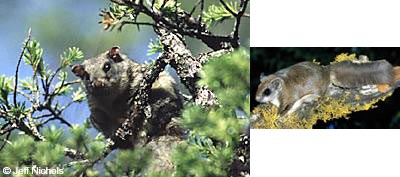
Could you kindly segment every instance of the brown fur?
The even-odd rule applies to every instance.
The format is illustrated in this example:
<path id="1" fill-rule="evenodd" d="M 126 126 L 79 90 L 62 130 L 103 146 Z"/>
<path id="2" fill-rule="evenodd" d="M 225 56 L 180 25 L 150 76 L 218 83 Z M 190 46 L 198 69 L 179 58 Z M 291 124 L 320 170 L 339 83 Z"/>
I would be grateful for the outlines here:
<path id="1" fill-rule="evenodd" d="M 283 114 L 289 110 L 293 106 L 294 102 L 306 95 L 313 94 L 321 96 L 325 94 L 329 84 L 329 77 L 328 73 L 325 68 L 317 64 L 310 62 L 302 62 L 279 71 L 269 76 L 261 82 L 257 91 L 256 95 L 261 95 L 272 79 L 281 78 L 283 81 L 282 85 L 282 89 L 279 95 L 278 99 L 280 103 L 280 106 L 278 110 L 280 114 Z"/>

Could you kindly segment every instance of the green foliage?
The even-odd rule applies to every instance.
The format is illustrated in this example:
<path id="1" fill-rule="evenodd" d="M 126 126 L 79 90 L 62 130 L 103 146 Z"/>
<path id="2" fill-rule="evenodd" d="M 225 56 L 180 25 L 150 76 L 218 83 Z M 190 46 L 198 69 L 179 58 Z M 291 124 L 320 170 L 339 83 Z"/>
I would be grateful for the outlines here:
<path id="1" fill-rule="evenodd" d="M 8 96 L 13 89 L 11 83 L 11 78 L 7 78 L 6 76 L 2 75 L 0 77 L 0 104 L 7 104 L 8 102 Z"/>
<path id="2" fill-rule="evenodd" d="M 123 6 L 113 3 L 110 6 L 109 10 L 111 17 L 112 18 L 120 20 L 124 18 L 128 18 L 132 20 L 134 20 L 134 17 L 131 15 L 134 13 L 134 9 L 130 8 L 127 6 Z"/>
<path id="3" fill-rule="evenodd" d="M 67 72 L 63 71 L 61 71 L 58 75 L 59 83 L 58 81 L 55 85 L 55 93 L 58 95 L 65 95 L 69 94 L 72 90 L 72 87 L 69 85 L 65 85 L 65 81 L 67 80 L 68 76 Z"/>
<path id="4" fill-rule="evenodd" d="M 208 8 L 203 14 L 204 16 L 203 15 L 204 20 L 208 27 L 209 27 L 216 24 L 216 23 L 220 23 L 227 19 L 234 18 L 234 17 L 222 4 L 218 5 L 211 4 Z M 235 1 L 230 1 L 225 4 L 229 7 L 227 8 L 231 9 L 234 13 L 238 12 L 238 3 Z"/>
<path id="5" fill-rule="evenodd" d="M 151 154 L 148 150 L 140 148 L 136 148 L 133 150 L 122 150 L 118 152 L 115 159 L 110 161 L 106 162 L 105 166 L 106 172 L 106 176 L 118 176 L 124 174 L 126 174 L 122 176 L 133 177 L 145 176 L 145 173 L 144 173 L 151 162 Z"/>
<path id="6" fill-rule="evenodd" d="M 35 86 L 34 85 L 33 80 L 30 78 L 26 78 L 28 79 L 22 80 L 19 82 L 21 83 L 20 87 L 22 90 L 30 92 L 29 93 L 29 94 L 33 92 L 33 91 L 37 91 Z"/>
<path id="7" fill-rule="evenodd" d="M 81 61 L 82 60 L 84 56 L 82 51 L 78 48 L 74 47 L 70 48 L 69 47 L 68 51 L 63 53 L 64 54 L 60 56 L 61 60 L 61 67 L 66 67 L 71 65 L 72 63 Z"/>
<path id="8" fill-rule="evenodd" d="M 64 153 L 62 146 L 55 144 L 51 142 L 43 141 L 45 142 L 39 142 L 35 143 L 35 150 L 32 155 L 32 158 L 37 165 L 50 167 L 55 166 L 60 163 L 64 161 L 65 158 Z"/>
<path id="9" fill-rule="evenodd" d="M 21 135 L 13 141 L 12 144 L 7 145 L 0 153 L 0 167 L 2 167 L 6 166 L 11 168 L 20 167 L 27 162 L 30 158 L 31 153 L 33 152 L 34 139 L 26 135 Z"/>
<path id="10" fill-rule="evenodd" d="M 153 7 L 169 15 L 173 14 L 176 10 L 178 13 L 184 11 L 180 8 L 181 4 L 175 0 L 170 0 L 166 1 L 162 0 L 155 0 L 154 5 Z M 150 2 L 149 5 L 151 5 Z"/>
<path id="11" fill-rule="evenodd" d="M 163 46 L 160 40 L 158 38 L 156 41 L 152 41 L 148 44 L 148 48 L 147 55 L 148 56 L 158 53 L 162 52 L 163 50 Z"/>
<path id="12" fill-rule="evenodd" d="M 71 148 L 81 150 L 85 150 L 85 145 L 89 143 L 90 136 L 89 135 L 86 131 L 86 128 L 82 126 L 75 125 L 70 129 L 72 137 L 67 143 Z"/>
<path id="13" fill-rule="evenodd" d="M 176 152 L 176 158 L 175 162 L 177 166 L 176 177 L 194 176 L 198 177 L 219 176 L 223 177 L 227 175 L 227 169 L 229 166 L 233 157 L 233 152 L 232 148 L 226 147 L 215 147 L 210 140 L 208 144 L 203 145 L 199 144 L 191 144 L 187 143 L 179 146 Z"/>
<path id="14" fill-rule="evenodd" d="M 42 57 L 43 53 L 43 49 L 40 46 L 39 42 L 32 40 L 33 41 L 29 41 L 26 47 L 26 50 L 23 55 L 23 59 L 25 63 L 31 66 L 34 71 L 35 74 L 38 73 L 42 76 L 44 76 L 45 72 L 46 72 Z"/>
<path id="15" fill-rule="evenodd" d="M 72 96 L 72 101 L 75 102 L 81 102 L 86 98 L 86 94 L 83 90 L 82 88 L 78 88 L 78 90 L 73 93 Z"/>
<path id="16" fill-rule="evenodd" d="M 45 127 L 42 133 L 46 138 L 47 141 L 56 144 L 60 144 L 64 142 L 65 138 L 63 135 L 63 130 L 55 127 L 55 125 L 50 125 L 52 126 Z"/>
<path id="17" fill-rule="evenodd" d="M 248 100 L 248 93 L 250 81 L 249 75 L 250 71 L 250 65 L 249 56 L 245 50 L 240 50 L 231 54 L 222 56 L 222 57 L 212 60 L 209 65 L 204 66 L 203 71 L 199 74 L 201 74 L 202 80 L 198 83 L 201 85 L 205 84 L 209 86 L 211 90 L 215 92 L 218 97 L 219 101 L 228 109 L 232 109 L 239 105 L 240 110 L 245 110 L 247 102 L 243 103 L 243 100 Z"/>
<path id="18" fill-rule="evenodd" d="M 22 102 L 17 102 L 17 104 L 12 106 L 8 111 L 8 113 L 12 116 L 9 116 L 16 119 L 19 120 L 26 118 L 26 115 L 31 111 L 26 107 L 25 102 L 21 103 Z"/>
<path id="19" fill-rule="evenodd" d="M 228 111 L 223 108 L 214 110 L 214 109 L 207 112 L 201 108 L 196 106 L 188 107 L 184 112 L 182 116 L 183 118 L 183 123 L 187 128 L 191 128 L 193 132 L 203 136 L 211 137 L 221 141 L 234 141 L 235 137 L 239 137 L 240 128 L 243 127 L 243 122 L 237 120 L 232 109 Z"/>
<path id="20" fill-rule="evenodd" d="M 84 171 L 89 176 L 97 176 L 99 172 L 89 167 L 90 167 L 90 163 L 84 163 L 68 164 L 71 159 L 65 156 L 65 147 L 76 147 L 79 151 L 87 154 L 87 158 L 93 161 L 102 156 L 105 149 L 105 140 L 103 136 L 99 136 L 95 138 L 91 138 L 87 133 L 87 127 L 83 126 L 76 126 L 68 131 L 71 134 L 64 135 L 65 131 L 52 125 L 43 129 L 42 135 L 46 137 L 46 141 L 35 141 L 32 137 L 22 134 L 23 135 L 14 136 L 10 139 L 10 143 L 0 152 L 0 168 L 6 166 L 11 168 L 20 167 L 32 167 L 32 164 L 42 168 L 46 167 L 51 168 L 59 167 L 64 169 L 64 176 L 74 176 L 73 174 L 78 171 Z M 120 161 L 124 163 L 128 161 Z"/>
<path id="21" fill-rule="evenodd" d="M 175 161 L 177 165 L 176 176 L 183 176 L 192 175 L 201 177 L 204 176 L 227 176 L 228 168 L 231 163 L 234 156 L 234 150 L 238 144 L 241 130 L 243 130 L 246 120 L 250 115 L 248 110 L 249 106 L 249 79 L 248 77 L 250 70 L 249 56 L 245 50 L 239 50 L 229 54 L 218 58 L 212 59 L 204 67 L 199 84 L 207 84 L 212 91 L 216 94 L 221 106 L 210 108 L 204 108 L 193 105 L 187 106 L 183 112 L 182 119 L 182 125 L 192 131 L 188 141 L 179 147 L 175 155 Z M 244 119 L 236 113 L 237 112 L 244 112 Z M 238 97 L 236 98 L 228 98 L 230 97 Z"/>

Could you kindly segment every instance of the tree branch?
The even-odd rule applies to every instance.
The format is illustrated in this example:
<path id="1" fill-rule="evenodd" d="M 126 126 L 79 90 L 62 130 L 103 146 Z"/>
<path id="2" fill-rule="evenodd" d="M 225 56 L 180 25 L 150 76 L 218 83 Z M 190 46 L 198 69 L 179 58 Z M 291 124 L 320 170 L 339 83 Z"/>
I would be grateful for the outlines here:
<path id="1" fill-rule="evenodd" d="M 212 106 L 217 104 L 216 98 L 214 94 L 209 90 L 205 87 L 197 88 L 196 83 L 199 79 L 197 73 L 202 69 L 202 65 L 205 61 L 204 56 L 200 60 L 193 57 L 191 53 L 188 49 L 181 36 L 173 33 L 161 27 L 154 29 L 159 36 L 164 48 L 164 53 L 168 59 L 170 64 L 176 71 L 182 82 L 188 89 L 191 94 L 195 99 L 195 103 L 205 106 Z"/>
<path id="2" fill-rule="evenodd" d="M 292 114 L 282 116 L 278 115 L 277 110 L 270 104 L 264 104 L 257 106 L 253 112 L 257 119 L 252 123 L 254 128 L 276 128 L 280 129 L 299 128 L 312 128 L 314 124 L 316 124 L 318 120 L 327 121 L 332 119 L 336 119 L 344 117 L 353 112 L 368 110 L 374 108 L 374 104 L 381 100 L 383 100 L 392 94 L 397 87 L 392 87 L 384 92 L 372 89 L 369 93 L 365 94 L 365 89 L 361 88 L 343 88 L 335 86 L 331 84 L 328 89 L 326 95 L 314 101 L 305 103 L 302 104 L 297 111 Z"/>
<path id="3" fill-rule="evenodd" d="M 148 103 L 148 96 L 151 90 L 152 85 L 156 80 L 158 76 L 164 69 L 167 64 L 165 60 L 165 56 L 161 55 L 155 62 L 156 63 L 148 68 L 143 68 L 143 78 L 140 84 L 140 88 L 132 91 L 131 95 L 132 95 L 130 102 L 131 108 L 129 113 L 129 117 L 126 119 L 122 125 L 111 138 L 112 142 L 108 143 L 108 149 L 113 149 L 120 146 L 124 140 L 131 139 L 137 140 L 136 136 L 141 135 L 141 140 L 145 141 L 146 136 L 146 132 L 142 131 L 147 120 L 151 119 L 151 109 Z M 138 142 L 133 142 L 131 143 L 135 144 Z"/>
<path id="4" fill-rule="evenodd" d="M 24 44 L 23 48 L 18 61 L 15 74 L 15 82 L 14 89 L 13 100 L 15 107 L 17 104 L 17 95 L 18 79 L 19 67 L 24 53 L 27 46 L 31 39 L 31 28 L 29 28 L 28 33 L 28 37 Z"/>
<path id="5" fill-rule="evenodd" d="M 122 22 L 121 23 L 121 24 L 118 28 L 119 31 L 122 31 L 122 28 L 126 25 L 128 24 L 137 25 L 139 29 L 139 25 L 152 26 L 153 26 L 154 28 L 155 24 L 147 22 L 136 22 L 124 21 Z"/>

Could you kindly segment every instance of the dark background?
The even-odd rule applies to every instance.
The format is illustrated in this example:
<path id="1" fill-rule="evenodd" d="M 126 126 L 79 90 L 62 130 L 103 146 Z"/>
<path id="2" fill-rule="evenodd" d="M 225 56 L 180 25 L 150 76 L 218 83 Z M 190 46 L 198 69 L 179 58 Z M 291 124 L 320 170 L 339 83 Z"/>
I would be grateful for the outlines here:
<path id="1" fill-rule="evenodd" d="M 357 56 L 362 55 L 367 55 L 370 60 L 374 60 L 385 59 L 395 66 L 400 65 L 400 48 L 361 48 L 355 47 L 349 48 L 336 48 L 332 47 L 326 48 L 289 48 L 251 48 L 251 110 L 258 104 L 254 99 L 254 95 L 257 89 L 259 82 L 259 77 L 261 73 L 267 75 L 302 61 L 312 61 L 313 59 L 325 66 L 335 59 L 336 56 L 342 53 L 356 54 Z M 350 119 L 342 119 L 332 120 L 328 122 L 319 122 L 312 128 L 400 128 L 400 89 L 397 89 L 391 97 L 387 98 L 384 102 L 380 101 L 377 105 L 379 107 L 366 111 L 355 112 L 349 115 Z"/>

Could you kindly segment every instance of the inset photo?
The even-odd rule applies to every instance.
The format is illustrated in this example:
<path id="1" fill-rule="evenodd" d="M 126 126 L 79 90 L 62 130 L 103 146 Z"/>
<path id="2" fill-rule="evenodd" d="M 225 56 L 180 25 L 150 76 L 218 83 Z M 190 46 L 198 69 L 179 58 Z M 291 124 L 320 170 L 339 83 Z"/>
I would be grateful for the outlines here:
<path id="1" fill-rule="evenodd" d="M 323 129 L 362 129 L 385 128 L 389 129 L 400 128 L 400 93 L 397 89 L 400 85 L 400 48 L 362 48 L 356 47 L 340 48 L 330 47 L 306 48 L 251 48 L 251 100 L 252 122 L 251 127 L 257 129 L 308 129 L 312 128 Z"/>

